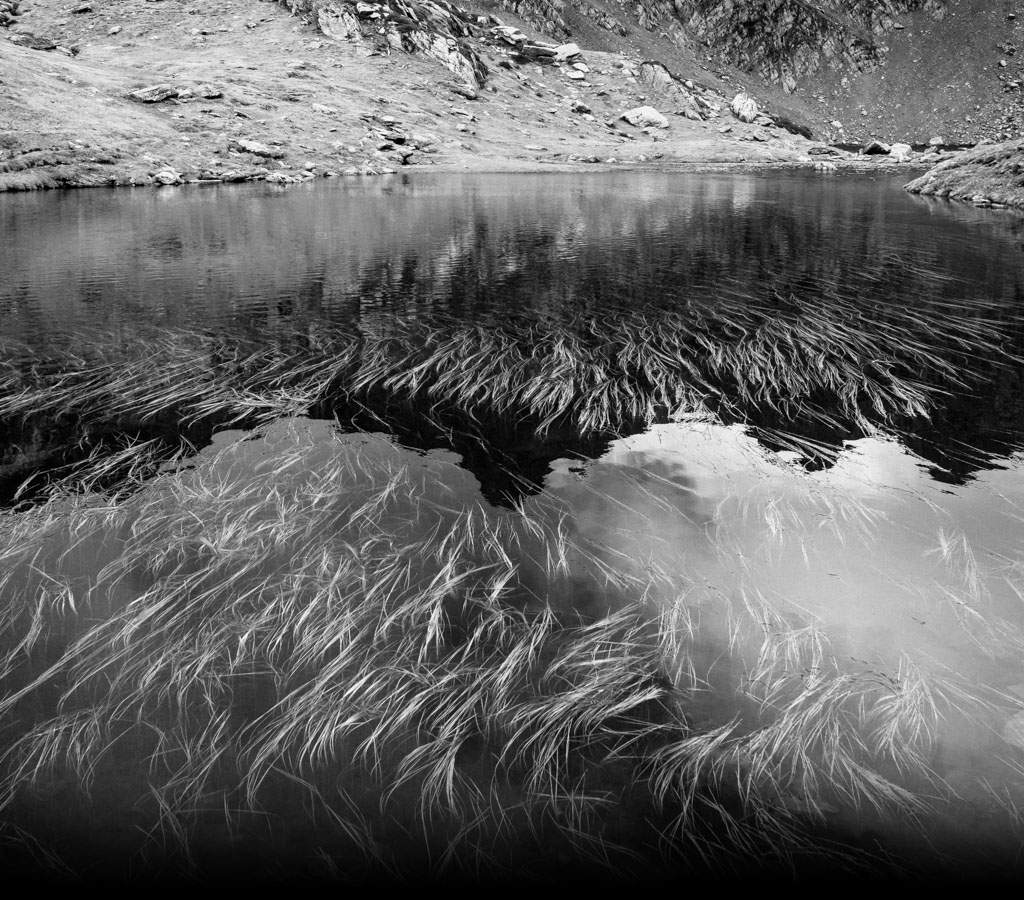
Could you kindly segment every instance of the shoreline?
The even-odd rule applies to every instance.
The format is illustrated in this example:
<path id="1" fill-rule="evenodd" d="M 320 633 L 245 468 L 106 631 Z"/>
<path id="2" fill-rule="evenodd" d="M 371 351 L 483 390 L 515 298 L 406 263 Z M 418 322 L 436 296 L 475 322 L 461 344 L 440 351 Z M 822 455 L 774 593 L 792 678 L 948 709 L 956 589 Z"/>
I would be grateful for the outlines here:
<path id="1" fill-rule="evenodd" d="M 84 167 L 78 171 L 33 170 L 31 180 L 7 179 L 0 171 L 0 194 L 72 190 L 90 188 L 135 188 L 196 187 L 264 183 L 284 187 L 324 180 L 354 181 L 363 179 L 426 174 L 441 175 L 474 174 L 480 175 L 603 174 L 618 172 L 672 174 L 731 174 L 785 172 L 817 173 L 822 177 L 844 177 L 877 174 L 891 177 L 905 172 L 908 182 L 925 175 L 932 168 L 928 164 L 866 161 L 855 157 L 847 160 L 834 160 L 834 169 L 823 171 L 813 162 L 790 159 L 724 160 L 709 156 L 665 159 L 654 162 L 614 158 L 592 162 L 553 159 L 529 161 L 510 159 L 503 162 L 490 157 L 448 161 L 431 165 L 411 165 L 398 168 L 383 166 L 367 172 L 351 173 L 328 171 L 285 179 L 266 169 L 234 174 L 227 178 L 183 178 L 172 182 L 163 182 L 157 179 L 140 180 L 130 167 L 119 170 L 104 169 L 101 178 L 94 169 Z"/>

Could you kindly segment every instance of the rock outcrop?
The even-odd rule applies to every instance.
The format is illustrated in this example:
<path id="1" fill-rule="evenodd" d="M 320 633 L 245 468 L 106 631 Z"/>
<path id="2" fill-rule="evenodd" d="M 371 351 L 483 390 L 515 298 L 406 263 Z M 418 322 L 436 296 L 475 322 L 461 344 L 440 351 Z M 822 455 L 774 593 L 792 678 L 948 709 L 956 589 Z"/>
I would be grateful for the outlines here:
<path id="1" fill-rule="evenodd" d="M 426 55 L 437 60 L 468 84 L 478 87 L 484 84 L 487 74 L 487 67 L 467 39 L 478 36 L 493 23 L 487 16 L 474 16 L 462 8 L 444 0 L 382 0 L 375 2 L 360 0 L 278 0 L 294 12 L 307 15 L 315 21 L 324 35 L 334 40 L 364 43 L 378 50 L 395 50 Z"/>
<path id="2" fill-rule="evenodd" d="M 1024 138 L 1008 142 L 982 144 L 970 150 L 959 153 L 939 163 L 922 176 L 906 185 L 905 189 L 912 193 L 969 202 L 982 206 L 1010 206 L 1024 209 Z"/>

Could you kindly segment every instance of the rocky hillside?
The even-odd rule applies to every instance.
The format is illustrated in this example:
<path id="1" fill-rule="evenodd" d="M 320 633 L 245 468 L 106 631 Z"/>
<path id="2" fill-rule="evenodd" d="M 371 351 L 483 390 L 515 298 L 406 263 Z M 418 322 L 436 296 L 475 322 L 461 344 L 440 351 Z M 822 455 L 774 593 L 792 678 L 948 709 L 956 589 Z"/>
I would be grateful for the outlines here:
<path id="1" fill-rule="evenodd" d="M 947 143 L 973 143 L 985 138 L 1003 139 L 1021 136 L 1024 125 L 1024 6 L 1012 0 L 673 0 L 640 0 L 628 3 L 611 0 L 509 0 L 513 3 L 552 6 L 572 31 L 587 22 L 603 21 L 611 27 L 606 34 L 628 46 L 644 32 L 654 32 L 688 54 L 695 65 L 726 74 L 740 71 L 740 79 L 810 126 L 815 134 L 827 140 L 863 144 L 873 138 L 918 144 L 940 135 Z"/>
<path id="2" fill-rule="evenodd" d="M 0 0 L 0 96 L 0 187 L 246 178 L 300 180 L 314 174 L 383 171 L 408 164 L 507 169 L 555 164 L 684 162 L 822 165 L 823 148 L 805 140 L 924 143 L 936 135 L 951 143 L 1020 135 L 1024 115 L 1024 52 L 1017 56 L 1014 4 L 976 0 L 464 0 L 227 0 L 202 4 L 189 0 Z M 737 94 L 749 94 L 747 115 L 729 109 Z M 638 118 L 624 115 L 643 106 L 655 110 Z"/>
<path id="3" fill-rule="evenodd" d="M 594 48 L 667 56 L 681 65 L 734 78 L 804 123 L 825 140 L 863 144 L 873 138 L 921 144 L 938 135 L 951 144 L 1018 137 L 1024 126 L 1024 48 L 1024 4 L 1010 0 L 634 0 L 499 0 L 483 6 L 516 14 L 559 41 L 583 35 Z"/>
<path id="4" fill-rule="evenodd" d="M 1024 125 L 1024 54 L 1017 58 L 1018 29 L 1024 27 L 1024 6 L 1020 23 L 1010 0 L 797 0 L 491 0 L 466 4 L 464 9 L 481 17 L 497 12 L 558 42 L 573 41 L 592 49 L 658 59 L 674 70 L 690 74 L 709 73 L 738 82 L 827 140 L 863 144 L 874 138 L 922 145 L 937 135 L 952 144 L 1017 137 Z M 449 51 L 441 44 L 432 46 L 403 22 L 446 19 L 457 27 L 442 29 L 445 36 L 466 46 L 471 43 L 473 22 L 461 21 L 450 5 L 422 0 L 388 0 L 392 46 L 421 44 L 423 51 L 442 57 Z M 341 9 L 347 4 L 302 0 L 280 0 L 295 10 Z"/>

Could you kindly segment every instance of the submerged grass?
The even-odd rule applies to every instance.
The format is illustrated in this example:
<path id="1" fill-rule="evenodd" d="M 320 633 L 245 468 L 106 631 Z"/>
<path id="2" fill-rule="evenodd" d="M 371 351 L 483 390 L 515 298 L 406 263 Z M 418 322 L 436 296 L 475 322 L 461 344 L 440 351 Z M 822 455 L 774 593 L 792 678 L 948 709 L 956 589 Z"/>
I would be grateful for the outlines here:
<path id="1" fill-rule="evenodd" d="M 44 351 L 7 345 L 0 377 L 0 422 L 14 451 L 8 466 L 53 440 L 89 448 L 111 431 L 142 437 L 189 434 L 204 442 L 211 426 L 255 426 L 292 413 L 348 417 L 367 410 L 394 424 L 397 409 L 414 409 L 416 417 L 444 429 L 475 433 L 482 442 L 497 423 L 512 423 L 536 437 L 561 429 L 578 436 L 616 434 L 675 417 L 711 413 L 721 421 L 756 425 L 770 441 L 784 440 L 810 458 L 829 458 L 843 438 L 925 422 L 948 395 L 977 382 L 977 372 L 1017 360 L 1008 349 L 1020 330 L 996 304 L 951 305 L 935 299 L 917 307 L 854 301 L 838 292 L 803 302 L 778 297 L 768 306 L 726 294 L 707 304 L 685 303 L 600 317 L 589 315 L 507 319 L 469 325 L 437 317 L 363 321 L 356 327 L 320 323 L 306 333 L 282 334 L 267 342 L 184 331 L 78 337 L 73 345 Z"/>
<path id="2" fill-rule="evenodd" d="M 116 495 L 54 492 L 46 503 L 0 517 L 0 663 L 2 667 L 0 801 L 25 854 L 89 875 L 143 869 L 201 876 L 246 872 L 331 877 L 575 877 L 600 870 L 623 878 L 799 870 L 806 860 L 866 867 L 880 863 L 841 837 L 835 810 L 869 808 L 881 816 L 923 815 L 942 789 L 929 767 L 937 719 L 976 703 L 905 660 L 894 677 L 842 666 L 817 627 L 774 612 L 769 598 L 751 599 L 759 615 L 735 618 L 714 666 L 702 665 L 707 635 L 692 622 L 684 573 L 646 566 L 608 566 L 571 529 L 565 506 L 553 495 L 507 510 L 481 502 L 472 479 L 453 464 L 405 451 L 381 438 L 342 436 L 308 420 L 292 419 L 181 464 L 134 491 Z M 603 606 L 578 602 L 589 593 L 615 598 Z"/>
<path id="3" fill-rule="evenodd" d="M 364 415 L 387 425 L 408 409 L 440 431 L 468 433 L 485 444 L 492 423 L 510 423 L 530 433 L 612 434 L 676 416 L 745 422 L 813 457 L 828 456 L 838 436 L 872 433 L 928 418 L 945 396 L 972 382 L 971 367 L 1010 363 L 1006 329 L 983 308 L 857 305 L 837 297 L 765 310 L 727 297 L 713 304 L 591 318 L 459 324 L 430 318 L 315 330 L 260 343 L 180 331 L 98 338 L 45 354 L 9 346 L 0 376 L 0 419 L 12 448 L 7 465 L 61 445 L 63 469 L 41 468 L 35 502 L 0 514 L 0 798 L 9 826 L 1 836 L 17 861 L 94 875 L 136 868 L 198 874 L 252 872 L 345 878 L 578 874 L 587 869 L 637 876 L 789 871 L 809 861 L 888 867 L 864 850 L 848 811 L 923 819 L 953 796 L 932 768 L 936 736 L 947 716 L 983 719 L 998 703 L 905 658 L 890 672 L 843 662 L 817 624 L 754 588 L 728 597 L 690 581 L 669 551 L 637 547 L 611 530 L 620 499 L 597 488 L 595 501 L 609 510 L 609 538 L 601 549 L 573 526 L 570 507 L 554 493 L 491 507 L 463 469 L 364 435 L 343 437 L 296 415 Z M 937 554 L 960 581 L 949 603 L 976 640 L 1016 647 L 1013 636 L 972 624 L 982 589 L 968 543 L 942 534 Z M 873 512 L 838 495 L 821 498 L 827 527 L 843 538 L 871 540 Z M 766 552 L 782 549 L 802 514 L 779 500 L 760 508 Z M 633 485 L 650 516 L 674 515 L 671 481 L 654 473 Z M 211 431 L 233 425 L 262 431 L 191 457 Z M 989 792 L 1005 805 L 1014 792 L 995 782 Z"/>

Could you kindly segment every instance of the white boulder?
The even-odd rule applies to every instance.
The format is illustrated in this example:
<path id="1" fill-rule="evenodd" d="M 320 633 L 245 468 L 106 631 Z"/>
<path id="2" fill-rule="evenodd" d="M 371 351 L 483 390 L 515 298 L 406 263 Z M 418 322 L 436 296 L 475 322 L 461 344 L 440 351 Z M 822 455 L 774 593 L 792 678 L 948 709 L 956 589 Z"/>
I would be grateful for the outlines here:
<path id="1" fill-rule="evenodd" d="M 645 127 L 668 128 L 670 123 L 666 117 L 653 107 L 645 105 L 628 110 L 621 115 L 622 119 L 637 127 Z"/>
<path id="2" fill-rule="evenodd" d="M 730 108 L 734 116 L 747 123 L 753 123 L 756 118 L 759 114 L 758 106 L 752 97 L 745 93 L 741 92 L 736 95 L 730 104 Z"/>

